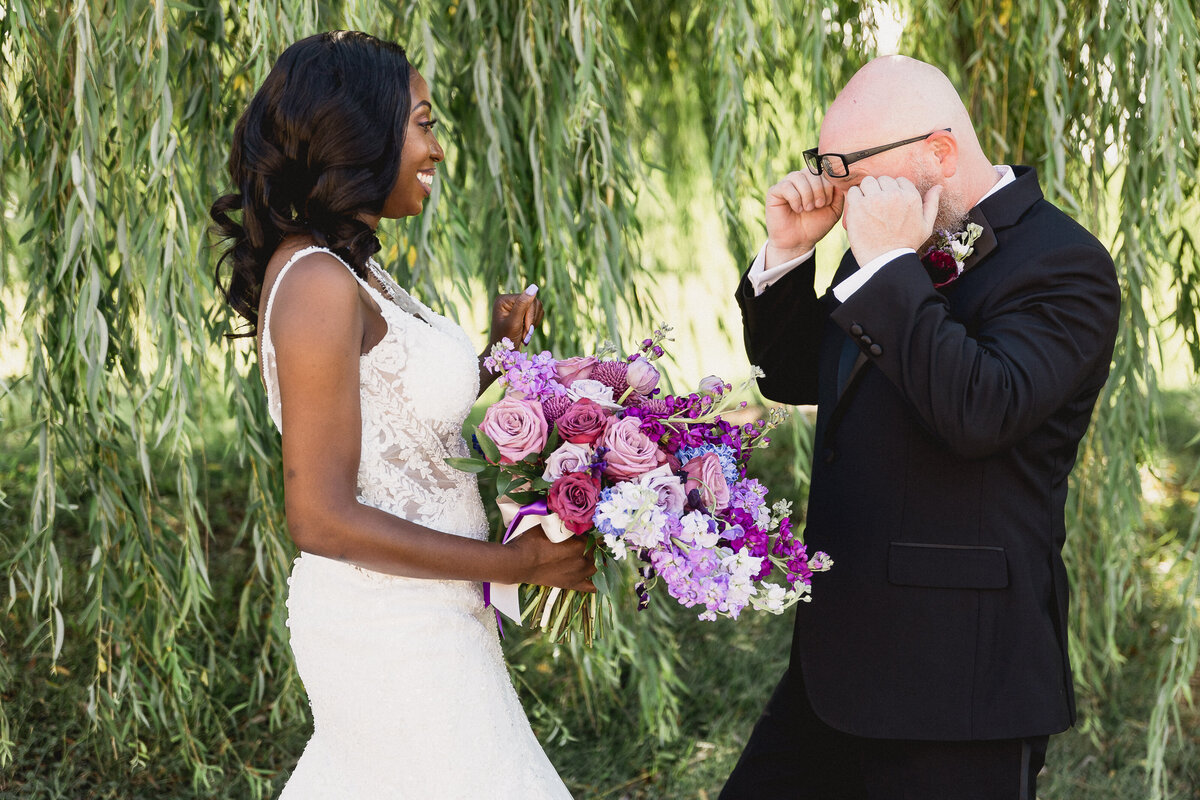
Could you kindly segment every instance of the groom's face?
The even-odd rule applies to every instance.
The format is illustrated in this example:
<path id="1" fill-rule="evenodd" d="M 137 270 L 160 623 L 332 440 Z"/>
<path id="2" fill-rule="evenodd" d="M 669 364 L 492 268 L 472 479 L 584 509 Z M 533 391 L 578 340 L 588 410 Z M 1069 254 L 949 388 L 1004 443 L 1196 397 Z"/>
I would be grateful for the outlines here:
<path id="1" fill-rule="evenodd" d="M 968 209 L 958 189 L 947 183 L 942 173 L 929 158 L 930 151 L 924 140 L 866 157 L 847 166 L 848 174 L 843 177 L 823 176 L 842 194 L 868 177 L 908 178 L 923 196 L 935 185 L 941 185 L 943 189 L 934 230 L 957 230 L 966 217 Z M 851 153 L 886 144 L 897 139 L 894 131 L 864 134 L 861 129 L 850 131 L 828 124 L 823 126 L 818 149 L 822 153 Z"/>

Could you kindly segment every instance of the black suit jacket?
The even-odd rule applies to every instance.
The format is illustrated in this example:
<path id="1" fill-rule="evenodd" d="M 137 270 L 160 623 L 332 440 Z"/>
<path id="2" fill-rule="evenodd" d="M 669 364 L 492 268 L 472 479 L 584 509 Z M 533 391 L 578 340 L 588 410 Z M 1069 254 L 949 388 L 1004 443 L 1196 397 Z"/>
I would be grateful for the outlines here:
<path id="1" fill-rule="evenodd" d="M 835 559 L 834 569 L 815 578 L 813 603 L 798 608 L 791 666 L 802 671 L 814 711 L 835 728 L 866 737 L 943 740 L 1011 738 L 1059 732 L 1074 721 L 1073 687 L 1067 652 L 1067 579 L 1062 557 L 1067 479 L 1109 367 L 1119 319 L 1120 293 L 1111 257 L 1095 238 L 1043 198 L 1034 169 L 1018 166 L 1016 181 L 985 200 L 971 213 L 986 229 L 960 278 L 938 291 L 916 255 L 901 256 L 883 268 L 844 303 L 814 294 L 811 260 L 756 297 L 745 278 L 738 290 L 748 355 L 766 374 L 759 382 L 763 394 L 780 402 L 818 405 L 812 478 L 805 535 L 810 551 L 825 550 Z M 848 340 L 861 352 L 850 386 L 839 393 L 838 365 Z M 848 251 L 834 279 L 835 285 L 858 268 Z"/>

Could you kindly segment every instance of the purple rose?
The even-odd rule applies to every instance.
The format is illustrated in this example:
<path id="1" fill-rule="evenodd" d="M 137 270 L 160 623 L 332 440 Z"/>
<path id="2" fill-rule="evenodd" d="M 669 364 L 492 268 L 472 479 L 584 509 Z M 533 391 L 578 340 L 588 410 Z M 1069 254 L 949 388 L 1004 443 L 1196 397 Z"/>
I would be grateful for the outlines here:
<path id="1" fill-rule="evenodd" d="M 563 440 L 575 444 L 592 444 L 602 435 L 611 414 L 594 401 L 585 398 L 576 401 L 559 416 L 556 422 L 559 433 Z"/>
<path id="2" fill-rule="evenodd" d="M 669 464 L 664 464 L 638 477 L 638 484 L 654 490 L 658 493 L 658 506 L 664 510 L 676 515 L 681 515 L 684 509 L 686 497 L 684 482 L 678 475 L 673 472 Z"/>
<path id="3" fill-rule="evenodd" d="M 541 451 L 547 442 L 548 427 L 539 402 L 505 396 L 487 409 L 479 429 L 496 444 L 501 456 L 501 463 L 514 463 Z"/>
<path id="4" fill-rule="evenodd" d="M 542 477 L 548 481 L 553 482 L 567 474 L 587 469 L 594 456 L 594 449 L 588 445 L 568 442 L 563 443 L 548 456 Z"/>
<path id="5" fill-rule="evenodd" d="M 666 456 L 651 439 L 640 430 L 639 421 L 636 417 L 626 417 L 619 420 L 611 420 L 599 440 L 600 445 L 607 448 L 605 473 L 615 480 L 620 481 L 633 479 L 666 462 Z"/>
<path id="6" fill-rule="evenodd" d="M 547 498 L 547 508 L 558 515 L 564 526 L 579 536 L 593 527 L 592 519 L 600 492 L 600 480 L 585 472 L 574 472 L 563 476 L 554 482 L 550 488 Z"/>
<path id="7" fill-rule="evenodd" d="M 590 378 L 592 372 L 600 360 L 592 355 L 585 357 L 574 357 L 560 360 L 555 363 L 556 380 L 564 386 L 568 386 L 576 380 Z"/>
<path id="8" fill-rule="evenodd" d="M 660 376 L 659 371 L 650 361 L 644 358 L 637 358 L 627 366 L 626 379 L 629 387 L 635 392 L 642 395 L 647 395 L 657 386 Z"/>
<path id="9" fill-rule="evenodd" d="M 718 455 L 714 452 L 708 452 L 693 458 L 682 466 L 688 477 L 685 489 L 689 493 L 694 489 L 698 489 L 704 505 L 711 511 L 718 511 L 727 507 L 730 500 L 730 491 L 724 476 Z"/>
<path id="10" fill-rule="evenodd" d="M 700 392 L 710 394 L 722 394 L 725 388 L 725 382 L 719 377 L 712 374 L 701 379 L 698 388 Z"/>

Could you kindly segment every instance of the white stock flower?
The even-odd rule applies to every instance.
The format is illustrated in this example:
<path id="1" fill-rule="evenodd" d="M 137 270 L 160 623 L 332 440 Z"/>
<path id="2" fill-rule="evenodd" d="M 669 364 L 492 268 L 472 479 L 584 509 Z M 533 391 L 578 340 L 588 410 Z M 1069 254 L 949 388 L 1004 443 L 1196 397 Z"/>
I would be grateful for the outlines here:
<path id="1" fill-rule="evenodd" d="M 763 582 L 760 587 L 764 591 L 759 593 L 750 600 L 754 608 L 780 615 L 784 609 L 785 602 L 788 598 L 788 592 L 781 586 L 767 582 Z"/>
<path id="2" fill-rule="evenodd" d="M 612 555 L 615 560 L 624 560 L 626 556 L 627 552 L 625 543 L 623 539 L 613 534 L 604 534 L 603 538 L 606 547 Z"/>
<path id="3" fill-rule="evenodd" d="M 722 568 L 726 570 L 731 576 L 731 583 L 749 583 L 752 577 L 758 573 L 762 567 L 763 558 L 751 555 L 746 550 L 740 550 L 733 554 L 726 548 L 720 548 L 718 552 L 723 551 L 724 555 L 721 561 Z"/>
<path id="4" fill-rule="evenodd" d="M 698 511 L 692 511 L 680 519 L 682 530 L 682 534 L 681 538 L 686 542 L 695 542 L 699 544 L 701 535 L 707 538 L 709 532 L 708 517 Z M 700 545 L 703 546 L 712 546 L 710 545 Z"/>

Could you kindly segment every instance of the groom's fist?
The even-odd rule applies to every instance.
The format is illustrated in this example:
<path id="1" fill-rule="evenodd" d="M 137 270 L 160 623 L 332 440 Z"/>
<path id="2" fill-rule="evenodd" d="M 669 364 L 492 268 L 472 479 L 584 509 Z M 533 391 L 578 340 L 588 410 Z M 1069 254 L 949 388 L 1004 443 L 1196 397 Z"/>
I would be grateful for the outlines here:
<path id="1" fill-rule="evenodd" d="M 863 265 L 891 250 L 906 247 L 916 250 L 930 237 L 936 219 L 942 187 L 936 184 L 923 197 L 913 183 L 906 178 L 893 178 L 888 176 L 868 177 L 846 191 L 844 223 L 850 247 L 858 264 Z"/>
<path id="2" fill-rule="evenodd" d="M 841 192 L 822 175 L 813 175 L 808 169 L 790 173 L 782 180 L 768 189 L 766 200 L 766 223 L 768 238 L 764 266 L 769 268 L 809 252 L 832 228 L 842 215 L 844 198 Z"/>

